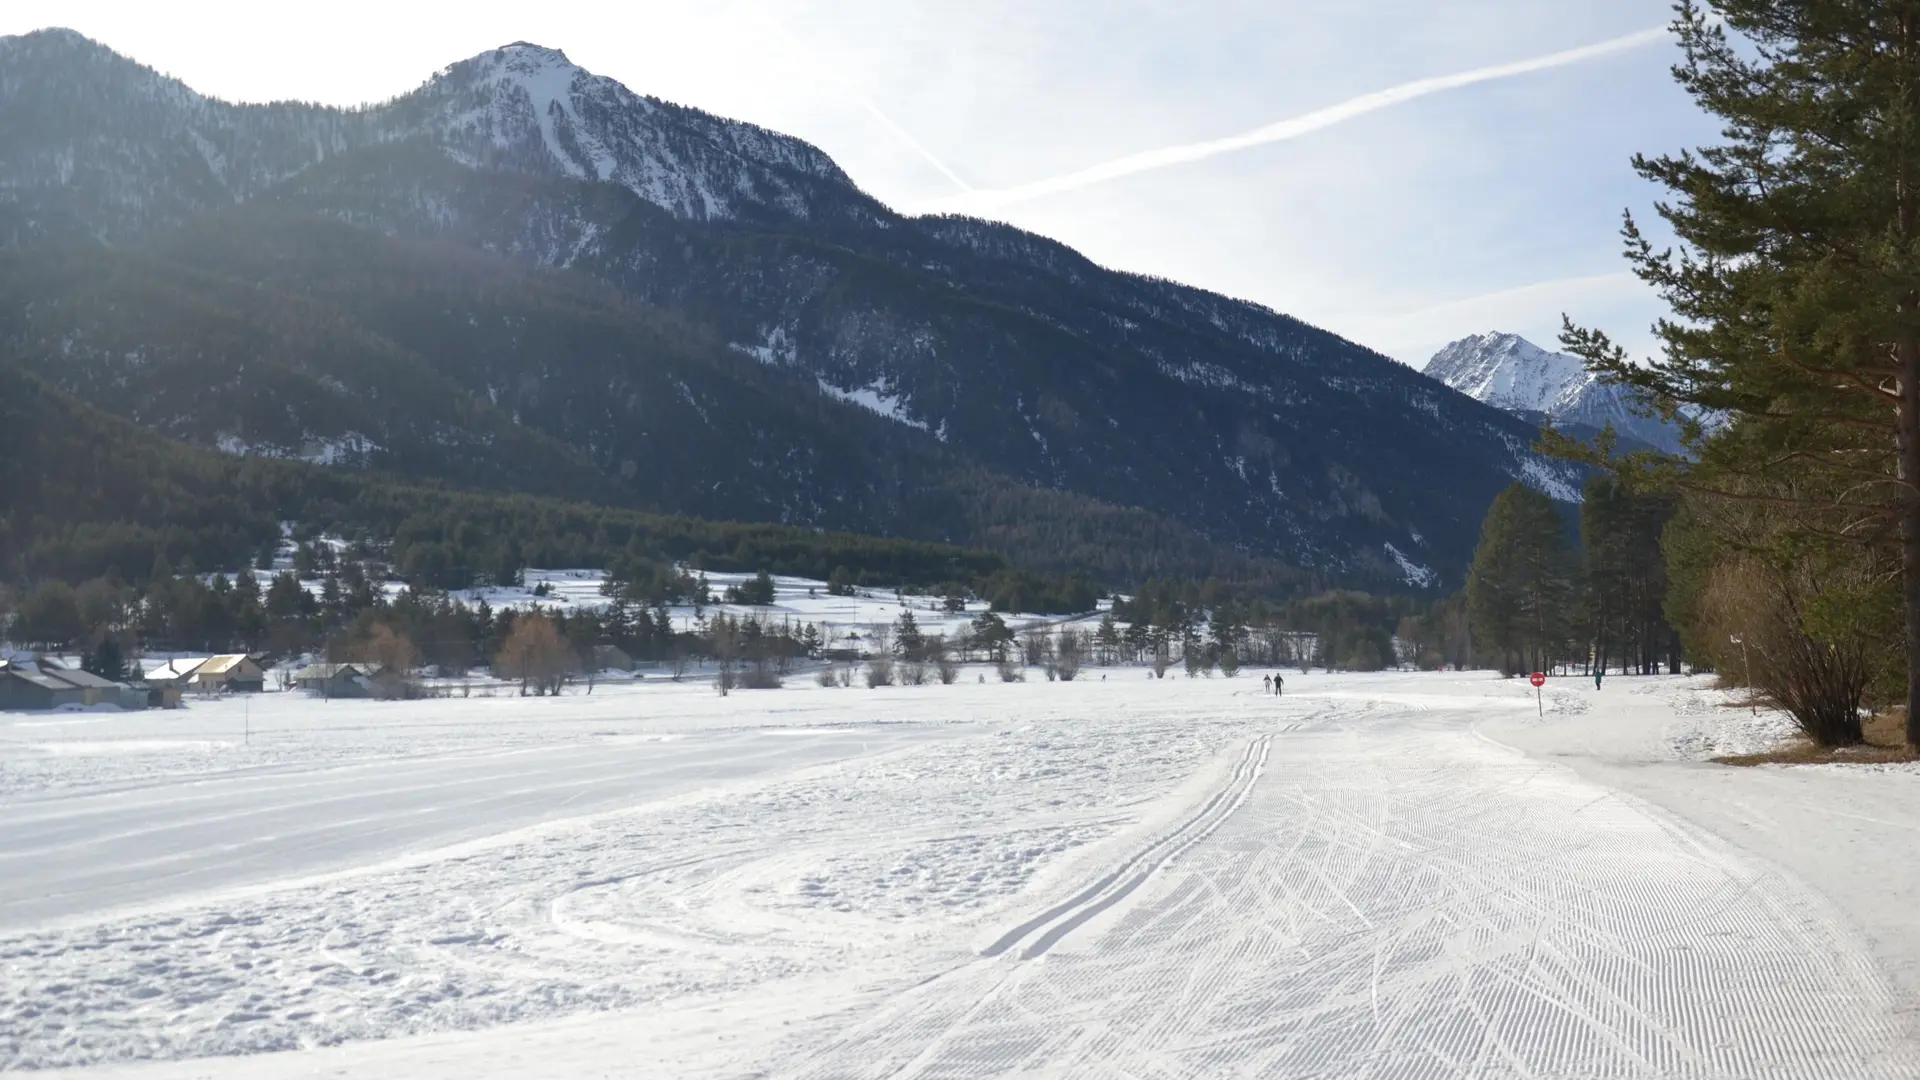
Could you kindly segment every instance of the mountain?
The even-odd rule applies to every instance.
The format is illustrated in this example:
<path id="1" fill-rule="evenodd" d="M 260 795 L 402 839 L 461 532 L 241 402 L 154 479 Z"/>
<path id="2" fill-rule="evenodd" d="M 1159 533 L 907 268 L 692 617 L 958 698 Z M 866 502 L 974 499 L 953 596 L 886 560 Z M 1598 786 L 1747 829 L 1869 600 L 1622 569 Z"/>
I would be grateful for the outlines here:
<path id="1" fill-rule="evenodd" d="M 1015 609 L 1081 613 L 1094 601 L 1085 582 L 1036 580 L 990 552 L 790 526 L 701 521 L 529 496 L 452 491 L 397 482 L 367 472 L 197 448 L 104 413 L 32 375 L 0 361 L 0 491 L 0 580 L 140 579 L 161 559 L 172 567 L 238 567 L 279 548 L 287 522 L 298 522 L 314 533 L 381 538 L 381 552 L 415 584 L 454 588 L 471 582 L 476 569 L 511 573 L 526 565 L 611 567 L 644 584 L 647 574 L 687 560 L 715 570 L 775 572 L 818 577 L 834 572 L 873 586 L 958 584 L 1039 606 Z"/>
<path id="2" fill-rule="evenodd" d="M 1678 428 L 1655 417 L 1635 415 L 1630 389 L 1603 381 L 1587 371 L 1583 361 L 1571 355 L 1549 352 L 1516 335 L 1496 332 L 1464 338 L 1449 344 L 1430 359 L 1423 374 L 1468 396 L 1536 423 L 1547 424 L 1577 436 L 1592 436 L 1610 425 L 1626 442 L 1636 442 L 1668 454 L 1682 453 Z"/>
<path id="3" fill-rule="evenodd" d="M 358 109 L 217 102 L 67 30 L 0 38 L 0 248 L 0 345 L 29 369 L 101 407 L 202 445 L 335 462 L 446 483 L 554 493 L 658 511 L 815 526 L 988 546 L 1053 572 L 1072 561 L 1119 584 L 1158 574 L 1237 573 L 1396 588 L 1459 581 L 1491 497 L 1516 478 L 1571 500 L 1578 475 L 1534 453 L 1532 425 L 1437 385 L 1376 353 L 1261 306 L 1095 265 L 1063 245 L 1003 225 L 957 217 L 902 217 L 861 191 L 824 153 L 796 139 L 633 93 L 546 48 L 520 43 L 455 63 L 399 99 Z"/>

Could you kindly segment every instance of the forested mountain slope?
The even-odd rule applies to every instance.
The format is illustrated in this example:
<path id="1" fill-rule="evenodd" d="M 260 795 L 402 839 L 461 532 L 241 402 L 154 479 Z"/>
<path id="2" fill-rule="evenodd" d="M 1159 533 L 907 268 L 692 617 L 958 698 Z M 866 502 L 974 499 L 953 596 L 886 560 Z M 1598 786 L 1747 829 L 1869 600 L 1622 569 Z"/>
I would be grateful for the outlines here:
<path id="1" fill-rule="evenodd" d="M 102 248 L 174 266 L 118 312 L 91 315 L 16 271 L 9 286 L 65 309 L 49 317 L 37 306 L 8 329 L 34 367 L 118 413 L 211 445 L 292 452 L 448 480 L 532 486 L 535 473 L 564 493 L 672 511 L 991 543 L 1029 560 L 1065 534 L 1115 580 L 1280 559 L 1324 580 L 1376 585 L 1459 578 L 1487 502 L 1515 477 L 1571 499 L 1578 478 L 1532 452 L 1533 428 L 1349 342 L 1253 304 L 1098 267 L 1063 246 L 1005 226 L 957 218 L 903 218 L 864 194 L 822 152 L 795 139 L 641 96 L 575 67 L 556 51 L 518 44 L 454 64 L 405 97 L 359 110 L 218 103 L 67 31 L 0 40 L 0 242 L 17 249 Z M 197 374 L 220 392 L 157 398 L 117 357 L 166 354 L 170 379 L 189 383 L 206 348 L 137 313 L 147 304 L 218 308 L 222 334 L 271 342 L 274 365 L 242 372 L 233 358 Z M 88 343 L 86 364 L 69 366 L 66 340 Z M 87 295 L 94 272 L 74 272 L 70 295 Z M 353 365 L 391 379 L 351 380 Z"/>
<path id="2" fill-rule="evenodd" d="M 478 578 L 509 578 L 526 565 L 628 567 L 682 563 L 727 570 L 759 569 L 824 577 L 834 570 L 870 585 L 931 587 L 952 582 L 984 591 L 997 585 L 1033 596 L 1066 591 L 1021 574 L 1000 555 L 975 549 L 771 524 L 712 522 L 540 497 L 448 490 L 361 471 L 267 458 L 224 454 L 173 440 L 112 417 L 0 358 L 0 522 L 0 582 L 103 576 L 119 581 L 145 581 L 154 567 L 240 567 L 279 547 L 287 524 L 369 541 L 414 585 L 450 587 Z M 1083 610 L 1092 597 L 1083 595 L 1071 610 Z"/>

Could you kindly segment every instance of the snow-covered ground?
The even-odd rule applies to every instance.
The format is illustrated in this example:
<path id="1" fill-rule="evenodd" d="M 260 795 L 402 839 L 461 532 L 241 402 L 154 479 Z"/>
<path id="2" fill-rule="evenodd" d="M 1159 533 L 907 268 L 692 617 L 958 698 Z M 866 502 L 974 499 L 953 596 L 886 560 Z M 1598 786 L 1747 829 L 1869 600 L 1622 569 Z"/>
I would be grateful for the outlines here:
<path id="1" fill-rule="evenodd" d="M 1285 699 L 1262 696 L 1257 678 L 1157 681 L 1122 669 L 1074 682 L 826 690 L 808 682 L 721 698 L 703 685 L 645 681 L 564 697 L 347 704 L 276 694 L 123 717 L 0 717 L 0 1066 L 146 1078 L 280 1076 L 1524 1076 L 1920 1076 L 1911 1017 L 1920 921 L 1900 847 L 1920 824 L 1920 777 L 1903 772 L 1725 768 L 1697 760 L 1768 736 L 1697 680 L 1659 678 L 1551 684 L 1542 718 L 1527 687 L 1481 675 L 1288 676 Z"/>
<path id="2" fill-rule="evenodd" d="M 861 587 L 851 596 L 831 595 L 824 580 L 774 575 L 775 597 L 773 605 L 753 606 L 717 603 L 700 610 L 779 621 L 783 619 L 861 632 L 894 625 L 904 611 L 911 611 L 922 633 L 950 635 L 989 608 L 986 603 L 973 599 L 959 612 L 947 612 L 942 597 L 896 593 L 891 590 Z M 600 609 L 611 601 L 600 592 L 606 574 L 600 570 L 527 568 L 521 586 L 494 586 L 456 591 L 455 596 L 470 604 L 485 600 L 492 608 Z M 1112 602 L 1102 599 L 1097 612 L 1071 617 L 1006 612 L 1002 617 L 1011 630 L 1094 621 Z M 704 574 L 717 601 L 731 585 L 744 585 L 756 577 L 751 573 L 711 572 Z M 677 628 L 690 628 L 698 613 L 691 604 L 669 608 Z"/>

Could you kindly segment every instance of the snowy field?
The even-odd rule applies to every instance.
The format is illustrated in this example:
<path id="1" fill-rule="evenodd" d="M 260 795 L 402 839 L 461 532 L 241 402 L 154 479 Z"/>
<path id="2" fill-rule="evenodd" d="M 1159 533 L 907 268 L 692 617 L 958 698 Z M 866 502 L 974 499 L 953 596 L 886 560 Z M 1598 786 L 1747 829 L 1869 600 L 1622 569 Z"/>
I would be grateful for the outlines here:
<path id="1" fill-rule="evenodd" d="M 702 610 L 779 621 L 784 619 L 861 632 L 891 627 L 904 611 L 911 611 L 922 633 L 951 635 L 990 608 L 986 602 L 971 599 L 959 613 L 945 610 L 942 598 L 861 587 L 846 597 L 829 594 L 826 581 L 773 574 L 774 604 L 761 606 L 715 603 Z M 470 605 L 485 600 L 493 609 L 542 607 L 551 610 L 601 609 L 611 602 L 600 592 L 606 573 L 596 569 L 527 569 L 521 586 L 473 588 L 452 594 Z M 1098 612 L 1072 617 L 1003 612 L 1007 626 L 1016 631 L 1035 626 L 1059 626 L 1098 620 Z M 717 602 L 730 587 L 754 581 L 752 573 L 708 572 L 704 575 Z M 668 609 L 677 628 L 691 629 L 697 613 L 692 605 L 678 605 Z M 1100 600 L 1099 611 L 1107 610 L 1111 601 Z"/>
<path id="2" fill-rule="evenodd" d="M 1920 816 L 1920 776 L 1909 770 L 1732 769 L 1700 762 L 1778 738 L 1778 718 L 1751 718 L 1693 679 L 1551 684 L 1542 718 L 1527 687 L 1476 674 L 1289 675 L 1285 699 L 1263 697 L 1257 678 L 1154 681 L 1131 669 L 1075 682 L 826 690 L 807 681 L 721 698 L 703 684 L 627 683 L 558 698 L 359 703 L 270 695 L 125 716 L 0 714 L 0 1069 L 148 1078 L 285 1076 L 1132 1077 L 1914 1077 L 1920 1070 L 1910 1019 L 1920 982 L 1920 875 L 1900 868 Z"/>

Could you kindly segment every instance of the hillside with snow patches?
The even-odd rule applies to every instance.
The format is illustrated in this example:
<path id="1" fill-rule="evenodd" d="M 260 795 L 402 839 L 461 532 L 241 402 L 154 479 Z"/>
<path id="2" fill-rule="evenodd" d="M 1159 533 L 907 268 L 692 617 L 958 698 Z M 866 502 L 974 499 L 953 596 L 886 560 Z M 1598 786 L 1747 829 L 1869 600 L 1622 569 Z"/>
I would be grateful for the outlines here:
<path id="1" fill-rule="evenodd" d="M 1400 588 L 1458 583 L 1491 497 L 1515 479 L 1570 498 L 1578 473 L 1535 453 L 1531 424 L 1444 389 L 1373 351 L 1256 304 L 1096 265 L 1065 246 L 1005 225 L 959 217 L 904 217 L 867 195 L 819 149 L 782 134 L 646 96 L 576 66 L 559 50 L 521 42 L 455 62 L 399 98 L 358 109 L 216 101 L 72 32 L 56 30 L 0 39 L 0 325 L 28 369 L 105 408 L 180 439 L 425 477 L 718 518 L 767 521 L 986 546 L 1054 573 L 1077 561 L 1118 585 L 1150 576 L 1236 574 Z M 35 272 L 26 250 L 91 252 L 64 276 Z"/>

